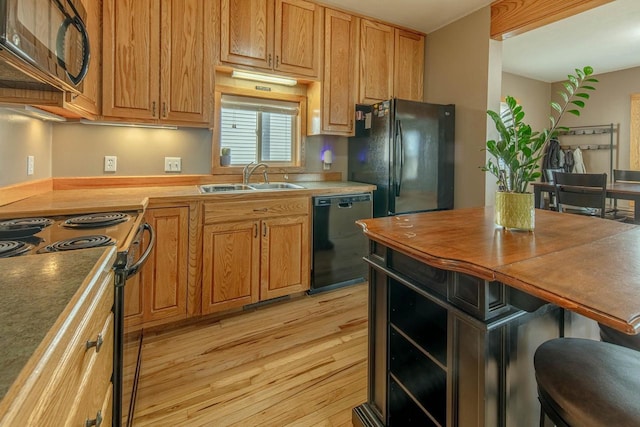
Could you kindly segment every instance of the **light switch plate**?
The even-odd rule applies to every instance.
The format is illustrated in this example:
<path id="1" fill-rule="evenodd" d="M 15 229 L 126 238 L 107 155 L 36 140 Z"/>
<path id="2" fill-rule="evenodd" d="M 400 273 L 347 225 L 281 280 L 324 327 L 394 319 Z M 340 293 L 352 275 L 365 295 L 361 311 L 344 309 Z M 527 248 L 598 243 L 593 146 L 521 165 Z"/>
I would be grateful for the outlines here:
<path id="1" fill-rule="evenodd" d="M 181 172 L 181 158 L 179 157 L 165 157 L 164 167 L 164 171 L 167 172 Z"/>
<path id="2" fill-rule="evenodd" d="M 29 155 L 27 158 L 27 175 L 29 175 L 29 176 L 34 174 L 34 157 L 33 155 Z"/>

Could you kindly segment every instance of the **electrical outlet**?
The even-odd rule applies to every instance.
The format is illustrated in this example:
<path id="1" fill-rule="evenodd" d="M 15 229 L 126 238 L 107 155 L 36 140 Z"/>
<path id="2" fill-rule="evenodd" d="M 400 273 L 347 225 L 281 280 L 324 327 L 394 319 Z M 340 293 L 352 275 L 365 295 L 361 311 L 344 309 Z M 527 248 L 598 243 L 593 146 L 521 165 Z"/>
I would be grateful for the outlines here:
<path id="1" fill-rule="evenodd" d="M 181 172 L 181 158 L 179 157 L 165 157 L 164 167 L 164 171 L 167 172 Z"/>
<path id="2" fill-rule="evenodd" d="M 27 175 L 33 175 L 34 173 L 34 157 L 33 155 L 29 155 L 27 158 Z"/>
<path id="3" fill-rule="evenodd" d="M 105 156 L 104 159 L 104 172 L 116 172 L 117 168 L 117 156 Z"/>

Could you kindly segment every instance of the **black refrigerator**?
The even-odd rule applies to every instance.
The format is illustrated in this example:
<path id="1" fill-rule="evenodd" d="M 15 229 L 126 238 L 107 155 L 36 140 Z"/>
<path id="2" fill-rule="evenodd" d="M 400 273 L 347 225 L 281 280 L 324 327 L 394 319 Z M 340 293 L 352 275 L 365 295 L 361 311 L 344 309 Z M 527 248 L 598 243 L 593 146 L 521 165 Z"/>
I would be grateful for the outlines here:
<path id="1" fill-rule="evenodd" d="M 454 150 L 455 106 L 393 99 L 375 105 L 356 105 L 356 126 L 355 137 L 349 137 L 348 180 L 377 185 L 373 200 L 373 216 L 378 217 L 415 212 L 452 209 L 454 198 Z"/>

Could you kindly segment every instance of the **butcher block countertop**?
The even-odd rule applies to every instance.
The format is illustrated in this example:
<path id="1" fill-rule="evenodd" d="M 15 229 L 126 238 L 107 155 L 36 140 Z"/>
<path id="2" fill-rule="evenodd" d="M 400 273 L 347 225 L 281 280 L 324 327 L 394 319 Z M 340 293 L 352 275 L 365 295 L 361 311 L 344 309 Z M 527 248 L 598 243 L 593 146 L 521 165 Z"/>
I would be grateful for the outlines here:
<path id="1" fill-rule="evenodd" d="M 67 320 L 72 317 L 74 307 L 79 306 L 87 297 L 90 286 L 110 271 L 115 259 L 116 248 L 112 246 L 107 248 L 84 249 L 71 252 L 60 252 L 0 259 L 0 362 L 0 401 L 4 398 L 13 383 L 17 381 L 21 384 L 37 373 L 39 364 L 47 359 L 50 346 L 56 345 L 58 334 L 63 333 Z M 6 409 L 7 401 L 0 403 L 0 415 Z M 12 391 L 19 392 L 21 387 L 17 387 Z"/>
<path id="2" fill-rule="evenodd" d="M 640 333 L 640 227 L 608 220 L 536 209 L 535 232 L 509 231 L 495 225 L 493 219 L 493 207 L 423 213 L 358 221 L 368 238 L 413 257 L 426 264 L 448 270 L 462 272 L 491 281 L 495 280 L 562 307 L 631 334 Z"/>
<path id="3" fill-rule="evenodd" d="M 206 194 L 200 193 L 197 185 L 139 187 L 121 188 L 90 188 L 48 191 L 0 207 L 0 218 L 11 218 L 29 216 L 45 216 L 90 213 L 119 210 L 124 211 L 142 211 L 150 204 L 157 203 L 173 203 L 201 201 L 217 201 L 240 200 L 250 198 L 274 198 L 294 195 L 312 196 L 326 194 L 345 194 L 372 191 L 376 188 L 374 185 L 340 181 L 321 181 L 319 182 L 296 182 L 304 189 L 228 191 Z"/>

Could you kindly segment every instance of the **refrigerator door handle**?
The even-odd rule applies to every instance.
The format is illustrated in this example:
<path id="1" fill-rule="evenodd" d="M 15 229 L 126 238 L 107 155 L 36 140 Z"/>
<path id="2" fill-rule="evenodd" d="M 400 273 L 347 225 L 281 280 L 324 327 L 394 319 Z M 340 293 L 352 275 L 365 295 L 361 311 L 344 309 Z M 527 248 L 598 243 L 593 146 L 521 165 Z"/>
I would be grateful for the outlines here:
<path id="1" fill-rule="evenodd" d="M 398 155 L 396 159 L 396 170 L 395 189 L 396 197 L 400 197 L 402 183 L 404 160 L 405 162 L 404 155 L 403 134 L 402 123 L 399 119 L 396 122 L 397 133 L 396 131 L 396 138 L 398 146 Z"/>

